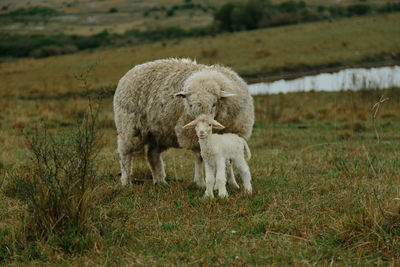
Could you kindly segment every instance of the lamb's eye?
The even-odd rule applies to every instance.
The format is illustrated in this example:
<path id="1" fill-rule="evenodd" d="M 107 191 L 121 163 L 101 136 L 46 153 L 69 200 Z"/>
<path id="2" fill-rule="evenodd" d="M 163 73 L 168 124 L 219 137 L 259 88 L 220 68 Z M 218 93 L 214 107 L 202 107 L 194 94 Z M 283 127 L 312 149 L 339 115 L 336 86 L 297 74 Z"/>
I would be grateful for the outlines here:
<path id="1" fill-rule="evenodd" d="M 209 124 L 209 127 L 211 127 L 211 124 Z"/>
<path id="2" fill-rule="evenodd" d="M 189 105 L 191 109 L 193 105 L 191 104 L 189 104 Z"/>

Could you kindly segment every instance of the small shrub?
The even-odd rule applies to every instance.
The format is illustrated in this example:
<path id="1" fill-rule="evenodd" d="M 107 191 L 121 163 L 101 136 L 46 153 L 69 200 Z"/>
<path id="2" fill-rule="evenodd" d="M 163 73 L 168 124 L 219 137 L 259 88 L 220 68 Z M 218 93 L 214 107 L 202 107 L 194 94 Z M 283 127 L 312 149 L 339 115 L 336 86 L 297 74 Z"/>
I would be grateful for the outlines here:
<path id="1" fill-rule="evenodd" d="M 56 241 L 59 246 L 69 252 L 86 250 L 92 243 L 92 234 L 90 221 L 95 207 L 91 201 L 95 185 L 99 184 L 99 176 L 97 172 L 96 159 L 100 149 L 97 128 L 98 109 L 94 110 L 89 96 L 89 109 L 77 123 L 75 130 L 59 134 L 50 134 L 45 126 L 34 129 L 29 133 L 25 133 L 29 154 L 30 164 L 17 168 L 6 173 L 8 183 L 4 189 L 6 195 L 20 199 L 27 206 L 26 231 L 27 238 L 31 240 L 39 240 L 43 238 Z"/>
<path id="2" fill-rule="evenodd" d="M 114 7 L 112 8 L 111 8 L 107 11 L 110 13 L 117 13 L 118 11 L 118 9 Z"/>

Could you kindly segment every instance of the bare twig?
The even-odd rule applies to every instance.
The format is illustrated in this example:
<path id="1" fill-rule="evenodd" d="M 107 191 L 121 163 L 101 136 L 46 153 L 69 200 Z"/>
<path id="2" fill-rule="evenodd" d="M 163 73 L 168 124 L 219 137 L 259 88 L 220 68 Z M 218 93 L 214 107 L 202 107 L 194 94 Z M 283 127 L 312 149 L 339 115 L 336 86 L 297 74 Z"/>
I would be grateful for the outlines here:
<path id="1" fill-rule="evenodd" d="M 381 104 L 390 99 L 388 98 L 384 98 L 384 96 L 382 95 L 379 101 L 376 103 L 374 105 L 371 109 L 372 114 L 373 124 L 375 132 L 377 138 L 377 142 L 379 146 L 380 140 L 376 125 L 376 117 L 377 115 Z"/>
<path id="2" fill-rule="evenodd" d="M 378 179 L 378 186 L 373 188 L 373 195 L 375 198 L 377 202 L 380 211 L 383 217 L 386 217 L 386 213 L 382 207 L 382 191 L 381 193 L 382 177 L 383 169 L 381 160 L 380 160 L 379 156 L 375 156 L 378 162 L 378 167 L 376 171 L 374 167 L 373 168 L 372 162 L 369 157 L 366 149 L 365 146 L 363 147 L 365 151 L 372 170 L 373 170 L 374 174 Z M 373 122 L 373 125 L 375 133 L 377 140 L 377 146 L 378 154 L 380 151 L 380 137 L 377 129 L 376 122 L 377 115 L 382 104 L 388 100 L 390 99 L 382 95 L 377 103 L 375 103 L 371 109 L 371 114 Z"/>

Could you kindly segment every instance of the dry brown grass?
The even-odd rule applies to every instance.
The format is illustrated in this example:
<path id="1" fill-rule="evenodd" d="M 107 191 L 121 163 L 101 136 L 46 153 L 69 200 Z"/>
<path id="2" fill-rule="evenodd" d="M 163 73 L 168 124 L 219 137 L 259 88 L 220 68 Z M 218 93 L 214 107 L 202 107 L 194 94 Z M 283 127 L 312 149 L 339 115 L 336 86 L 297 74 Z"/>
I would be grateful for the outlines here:
<path id="1" fill-rule="evenodd" d="M 135 156 L 134 173 L 141 182 L 124 189 L 119 184 L 119 167 L 116 152 L 116 134 L 111 122 L 112 108 L 110 96 L 104 100 L 100 116 L 102 151 L 99 156 L 99 168 L 110 175 L 101 178 L 92 198 L 95 207 L 90 227 L 97 229 L 95 242 L 83 252 L 70 254 L 59 247 L 60 242 L 55 238 L 32 243 L 24 238 L 24 228 L 19 215 L 24 214 L 25 208 L 20 202 L 2 195 L 0 199 L 0 229 L 3 234 L 0 244 L 10 249 L 6 263 L 18 265 L 23 263 L 44 264 L 100 265 L 109 264 L 206 264 L 237 265 L 300 264 L 330 265 L 383 264 L 396 265 L 398 261 L 399 225 L 398 204 L 393 199 L 398 197 L 399 175 L 398 118 L 383 114 L 397 114 L 400 109 L 400 94 L 398 89 L 384 91 L 390 101 L 382 106 L 377 118 L 377 127 L 380 133 L 382 150 L 377 150 L 374 130 L 370 120 L 360 120 L 358 113 L 348 113 L 350 108 L 369 117 L 370 109 L 383 92 L 377 91 L 326 93 L 322 92 L 280 94 L 255 97 L 256 121 L 249 144 L 253 155 L 250 165 L 253 178 L 254 193 L 250 198 L 241 191 L 228 188 L 230 195 L 229 200 L 202 201 L 203 191 L 192 186 L 193 166 L 189 152 L 173 149 L 163 154 L 170 187 L 153 187 L 146 162 L 139 156 Z M 18 129 L 13 129 L 8 126 L 20 117 L 29 128 L 42 118 L 53 124 L 52 132 L 70 131 L 75 125 L 74 109 L 81 110 L 85 107 L 85 98 L 65 96 L 51 100 L 11 98 L 0 100 L 1 106 L 12 107 L 11 112 L 3 114 L 0 139 L 7 140 L 0 156 L 2 166 L 19 166 L 27 163 L 27 152 Z M 371 168 L 377 168 L 377 157 L 381 160 L 384 175 L 380 181 Z M 373 191 L 380 182 L 380 201 L 373 196 Z M 309 112 L 323 116 L 308 116 Z M 296 122 L 286 122 L 297 116 Z M 72 233 L 71 238 L 80 238 Z"/>

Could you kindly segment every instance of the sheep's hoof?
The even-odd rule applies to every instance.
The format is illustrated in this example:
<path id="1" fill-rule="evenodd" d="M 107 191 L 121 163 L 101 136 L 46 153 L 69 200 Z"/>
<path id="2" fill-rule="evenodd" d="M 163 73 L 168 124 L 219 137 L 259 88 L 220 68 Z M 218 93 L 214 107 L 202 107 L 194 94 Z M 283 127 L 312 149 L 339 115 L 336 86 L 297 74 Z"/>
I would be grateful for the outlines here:
<path id="1" fill-rule="evenodd" d="M 214 197 L 214 195 L 212 193 L 210 194 L 206 192 L 207 193 L 205 193 L 203 198 L 206 199 L 213 199 Z"/>
<path id="2" fill-rule="evenodd" d="M 205 188 L 206 188 L 206 184 L 204 183 L 203 183 L 196 181 L 195 183 L 197 187 L 202 189 Z"/>
<path id="3" fill-rule="evenodd" d="M 169 185 L 167 181 L 164 179 L 160 180 L 162 181 L 156 181 L 158 180 L 153 181 L 154 183 L 154 185 Z"/>
<path id="4" fill-rule="evenodd" d="M 241 187 L 235 182 L 228 182 L 228 184 L 234 188 L 238 189 Z"/>
<path id="5" fill-rule="evenodd" d="M 225 191 L 223 192 L 219 192 L 219 195 L 218 196 L 222 198 L 227 198 L 229 196 L 227 192 Z"/>

